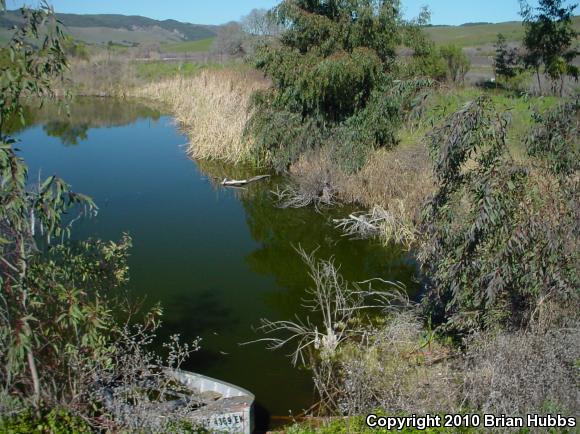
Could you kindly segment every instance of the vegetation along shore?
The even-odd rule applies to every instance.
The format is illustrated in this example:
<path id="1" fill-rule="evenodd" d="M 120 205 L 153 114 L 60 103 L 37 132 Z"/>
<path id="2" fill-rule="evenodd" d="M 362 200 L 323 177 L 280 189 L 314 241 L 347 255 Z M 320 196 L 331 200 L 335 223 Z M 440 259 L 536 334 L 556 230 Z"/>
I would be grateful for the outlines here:
<path id="1" fill-rule="evenodd" d="M 459 415 L 461 421 L 430 428 L 432 432 L 577 432 L 580 414 L 579 171 L 580 151 L 579 23 L 575 6 L 562 0 L 540 0 L 532 5 L 521 2 L 521 22 L 432 27 L 428 8 L 412 19 L 404 18 L 399 0 L 306 1 L 282 0 L 271 10 L 254 10 L 240 21 L 220 26 L 199 26 L 140 17 L 56 15 L 50 7 L 9 12 L 1 1 L 0 205 L 0 431 L 9 433 L 112 432 L 205 432 L 192 416 L 203 400 L 195 396 L 175 410 L 165 404 L 177 385 L 167 368 L 179 369 L 204 341 L 183 342 L 177 335 L 166 339 L 164 358 L 148 349 L 163 329 L 161 305 L 148 309 L 126 296 L 132 240 L 128 234 L 117 241 L 93 239 L 68 241 L 75 222 L 96 214 L 99 205 L 55 176 L 34 182 L 14 140 L 33 106 L 37 117 L 52 117 L 42 101 L 58 100 L 65 118 L 68 99 L 86 95 L 102 97 L 103 109 L 118 112 L 122 101 L 139 100 L 138 109 L 157 119 L 146 106 L 164 107 L 187 138 L 187 154 L 216 186 L 226 177 L 270 175 L 278 180 L 273 191 L 259 190 L 286 212 L 309 207 L 324 215 L 332 229 L 348 240 L 368 240 L 405 252 L 404 260 L 417 265 L 418 296 L 410 296 L 402 284 L 385 274 L 351 282 L 335 259 L 293 244 L 311 283 L 301 309 L 281 320 L 262 318 L 254 345 L 291 354 L 290 363 L 309 372 L 315 394 L 314 405 L 302 414 L 257 426 L 292 433 L 391 432 L 386 427 L 371 428 L 367 418 Z M 484 427 L 485 414 L 525 419 L 531 414 L 546 417 L 534 426 L 512 426 L 502 419 Z M 92 117 L 93 104 L 74 104 L 79 119 Z M 131 123 L 140 115 L 126 111 L 118 124 Z M 400 432 L 422 432 L 415 418 Z M 565 426 L 549 425 L 558 416 L 566 418 Z"/>

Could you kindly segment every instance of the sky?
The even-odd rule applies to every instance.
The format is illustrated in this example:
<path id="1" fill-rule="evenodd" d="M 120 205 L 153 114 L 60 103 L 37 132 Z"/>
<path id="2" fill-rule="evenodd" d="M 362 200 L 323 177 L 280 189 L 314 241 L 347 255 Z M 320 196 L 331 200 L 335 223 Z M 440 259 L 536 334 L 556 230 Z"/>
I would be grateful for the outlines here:
<path id="1" fill-rule="evenodd" d="M 66 13 L 94 14 L 109 13 L 129 15 L 140 15 L 160 20 L 169 19 L 199 24 L 222 24 L 229 21 L 238 20 L 254 8 L 270 8 L 277 4 L 279 0 L 93 0 L 50 0 L 56 11 Z M 411 18 L 417 15 L 422 6 L 428 6 L 432 13 L 432 24 L 442 24 L 457 25 L 469 22 L 499 22 L 515 20 L 519 20 L 519 0 L 402 0 L 404 14 L 406 18 Z M 26 5 L 37 5 L 39 0 L 7 0 L 7 6 L 11 9 Z M 532 0 L 531 5 L 536 3 Z"/>

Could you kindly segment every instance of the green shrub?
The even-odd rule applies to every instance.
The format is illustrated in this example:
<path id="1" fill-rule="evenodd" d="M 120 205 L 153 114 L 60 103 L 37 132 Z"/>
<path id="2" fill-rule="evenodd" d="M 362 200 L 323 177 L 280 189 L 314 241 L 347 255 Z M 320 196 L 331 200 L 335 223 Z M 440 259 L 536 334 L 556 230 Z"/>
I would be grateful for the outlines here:
<path id="1" fill-rule="evenodd" d="M 64 42 L 64 50 L 66 54 L 69 58 L 73 58 L 88 61 L 90 57 L 89 51 L 86 44 L 82 42 L 77 42 L 71 37 L 67 37 Z"/>
<path id="2" fill-rule="evenodd" d="M 338 164 L 349 171 L 359 170 L 369 149 L 397 144 L 396 132 L 401 121 L 401 106 L 405 105 L 403 98 L 409 94 L 392 92 L 399 87 L 394 79 L 396 48 L 403 40 L 403 28 L 396 1 L 373 2 L 366 0 L 358 0 L 346 3 L 318 1 L 288 1 L 283 2 L 274 10 L 279 22 L 288 28 L 281 36 L 281 44 L 258 47 L 254 60 L 255 65 L 270 77 L 274 85 L 271 89 L 259 92 L 253 98 L 253 114 L 248 123 L 246 132 L 255 140 L 256 161 L 271 161 L 277 170 L 283 171 L 307 150 L 330 147 Z"/>
<path id="3" fill-rule="evenodd" d="M 6 434 L 50 434 L 89 433 L 94 431 L 91 428 L 83 419 L 73 416 L 66 411 L 52 410 L 47 412 L 43 412 L 41 417 L 31 413 L 26 413 L 10 418 L 0 418 L 0 431 Z"/>
<path id="4" fill-rule="evenodd" d="M 417 76 L 428 77 L 438 81 L 444 81 L 447 77 L 447 64 L 441 54 L 440 50 L 433 45 L 431 50 L 421 55 L 414 55 L 411 62 L 407 67 L 408 74 L 412 76 Z"/>
<path id="5" fill-rule="evenodd" d="M 567 177 L 580 170 L 580 146 L 579 137 L 580 109 L 580 100 L 577 99 L 571 102 L 562 104 L 545 114 L 535 113 L 533 117 L 535 125 L 526 142 L 528 154 L 544 161 L 547 165 L 547 169 L 557 176 Z"/>
<path id="6" fill-rule="evenodd" d="M 453 45 L 447 45 L 440 48 L 440 53 L 447 66 L 447 74 L 448 80 L 454 83 L 463 82 L 467 73 L 470 69 L 471 63 L 468 57 L 459 46 Z"/>
<path id="7" fill-rule="evenodd" d="M 430 283 L 425 303 L 427 314 L 443 322 L 447 329 L 461 333 L 481 328 L 510 327 L 518 328 L 526 325 L 548 300 L 570 303 L 578 298 L 577 253 L 570 235 L 575 233 L 576 204 L 559 182 L 552 182 L 546 172 L 535 172 L 529 167 L 516 164 L 510 157 L 505 143 L 507 120 L 497 112 L 488 98 L 477 98 L 448 118 L 432 135 L 431 149 L 435 160 L 435 172 L 438 182 L 438 190 L 425 209 L 422 229 L 425 236 L 421 258 Z"/>
<path id="8" fill-rule="evenodd" d="M 428 77 L 440 81 L 444 81 L 447 77 L 447 65 L 439 49 L 426 33 L 417 31 L 411 25 L 405 33 L 405 44 L 413 51 L 412 55 L 403 65 L 402 72 L 404 76 L 415 77 Z M 415 24 L 422 26 L 429 24 L 430 18 L 430 13 L 428 9 L 423 9 Z"/>

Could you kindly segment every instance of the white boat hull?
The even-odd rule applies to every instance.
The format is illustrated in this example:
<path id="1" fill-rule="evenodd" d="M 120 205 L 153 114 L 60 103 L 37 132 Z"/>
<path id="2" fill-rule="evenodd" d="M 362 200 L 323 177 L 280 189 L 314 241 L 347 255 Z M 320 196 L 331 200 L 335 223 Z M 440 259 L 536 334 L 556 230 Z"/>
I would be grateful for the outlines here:
<path id="1" fill-rule="evenodd" d="M 173 377 L 188 388 L 197 391 L 201 394 L 213 393 L 220 394 L 220 398 L 195 411 L 191 418 L 212 432 L 234 434 L 252 434 L 254 427 L 254 395 L 247 390 L 225 382 L 198 374 L 179 370 L 167 371 Z"/>

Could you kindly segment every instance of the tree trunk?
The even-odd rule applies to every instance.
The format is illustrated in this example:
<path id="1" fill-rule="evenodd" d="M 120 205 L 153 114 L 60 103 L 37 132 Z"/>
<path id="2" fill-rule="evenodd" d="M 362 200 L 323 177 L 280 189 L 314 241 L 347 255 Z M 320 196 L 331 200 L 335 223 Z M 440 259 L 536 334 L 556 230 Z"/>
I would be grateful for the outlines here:
<path id="1" fill-rule="evenodd" d="M 34 357 L 32 350 L 30 349 L 27 354 L 28 363 L 33 383 L 34 399 L 35 405 L 38 405 L 40 401 L 40 384 L 38 374 Z"/>
<path id="2" fill-rule="evenodd" d="M 538 84 L 539 92 L 541 96 L 542 93 L 542 89 L 540 75 L 539 68 L 540 67 L 536 68 L 536 72 Z"/>

